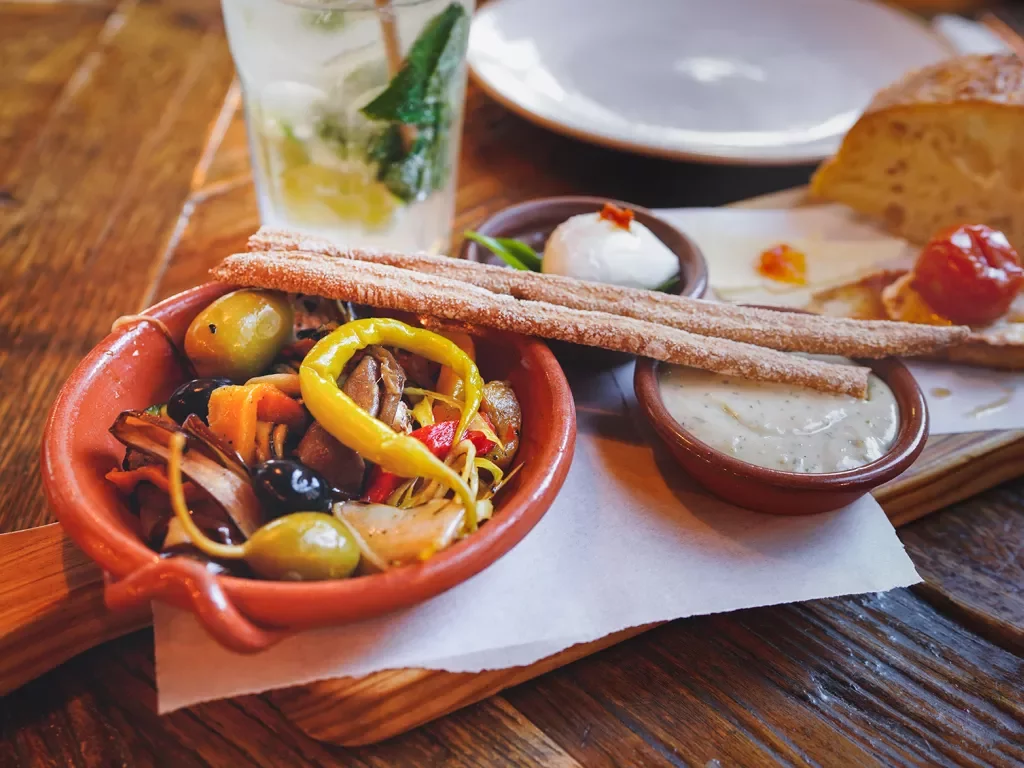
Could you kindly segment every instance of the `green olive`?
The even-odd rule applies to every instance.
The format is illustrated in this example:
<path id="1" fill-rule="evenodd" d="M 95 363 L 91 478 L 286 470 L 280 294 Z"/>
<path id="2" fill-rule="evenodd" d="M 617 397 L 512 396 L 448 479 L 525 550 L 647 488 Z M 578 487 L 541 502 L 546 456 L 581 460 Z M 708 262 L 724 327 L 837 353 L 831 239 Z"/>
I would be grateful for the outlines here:
<path id="1" fill-rule="evenodd" d="M 323 513 L 311 512 L 298 512 L 278 518 L 257 530 L 244 545 L 246 563 L 260 577 L 277 580 L 309 581 L 347 578 L 357 568 L 360 557 L 360 550 L 348 529 L 334 517 Z"/>
<path id="2" fill-rule="evenodd" d="M 191 323 L 185 337 L 185 352 L 195 367 L 199 377 L 224 377 L 241 382 L 258 375 L 264 371 L 291 338 L 294 318 L 292 306 L 286 294 L 268 291 L 240 290 L 220 297 L 204 309 Z"/>

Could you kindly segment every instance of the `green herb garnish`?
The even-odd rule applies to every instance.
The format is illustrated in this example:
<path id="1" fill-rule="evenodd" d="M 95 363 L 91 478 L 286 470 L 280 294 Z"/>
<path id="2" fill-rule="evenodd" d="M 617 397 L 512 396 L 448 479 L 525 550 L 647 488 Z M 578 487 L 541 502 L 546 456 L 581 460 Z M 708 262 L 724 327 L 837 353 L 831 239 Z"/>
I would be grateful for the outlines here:
<path id="1" fill-rule="evenodd" d="M 325 142 L 341 145 L 347 144 L 347 132 L 341 123 L 336 117 L 329 115 L 322 115 L 316 121 L 314 129 L 318 137 Z"/>
<path id="2" fill-rule="evenodd" d="M 371 119 L 393 121 L 417 126 L 430 124 L 434 117 L 433 106 L 446 89 L 464 54 L 469 27 L 467 14 L 459 3 L 454 2 L 426 25 L 412 45 L 401 70 L 391 81 L 386 89 L 360 111 Z"/>
<path id="3" fill-rule="evenodd" d="M 453 126 L 453 115 L 449 103 L 451 86 L 465 52 L 469 26 L 468 16 L 460 3 L 454 2 L 427 24 L 412 45 L 401 69 L 380 94 L 361 109 L 363 115 L 373 120 L 391 123 L 369 143 L 368 155 L 378 164 L 378 178 L 398 197 L 406 202 L 422 199 L 432 191 L 444 188 L 449 176 L 450 133 Z M 410 147 L 403 144 L 399 124 L 414 126 L 416 138 Z"/>
<path id="4" fill-rule="evenodd" d="M 507 265 L 519 270 L 541 272 L 541 258 L 529 245 L 519 240 L 508 238 L 493 238 L 470 230 L 464 231 L 464 237 L 486 248 L 503 260 Z"/>

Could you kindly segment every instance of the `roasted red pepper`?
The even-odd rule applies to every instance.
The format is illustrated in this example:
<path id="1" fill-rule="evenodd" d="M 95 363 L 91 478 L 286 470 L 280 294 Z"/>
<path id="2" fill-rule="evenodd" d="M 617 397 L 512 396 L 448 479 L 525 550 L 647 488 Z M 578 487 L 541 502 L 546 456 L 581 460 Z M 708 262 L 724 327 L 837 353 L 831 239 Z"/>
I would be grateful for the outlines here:
<path id="1" fill-rule="evenodd" d="M 411 432 L 410 436 L 419 440 L 439 459 L 444 459 L 451 449 L 458 422 L 453 419 L 421 427 Z M 376 464 L 371 471 L 368 488 L 364 496 L 364 500 L 373 503 L 384 503 L 406 479 L 392 473 L 381 470 Z M 465 438 L 472 442 L 478 455 L 484 455 L 496 445 L 483 432 L 475 430 L 466 431 Z"/>
<path id="2" fill-rule="evenodd" d="M 607 220 L 616 226 L 628 232 L 635 215 L 632 210 L 622 208 L 607 202 L 599 213 L 599 219 L 603 220 Z"/>

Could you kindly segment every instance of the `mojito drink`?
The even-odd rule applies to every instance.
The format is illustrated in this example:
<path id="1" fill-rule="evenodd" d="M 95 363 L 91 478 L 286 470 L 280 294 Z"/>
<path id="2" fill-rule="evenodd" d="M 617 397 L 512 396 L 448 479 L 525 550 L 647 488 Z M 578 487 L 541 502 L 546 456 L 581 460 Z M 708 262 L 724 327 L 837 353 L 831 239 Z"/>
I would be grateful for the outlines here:
<path id="1" fill-rule="evenodd" d="M 382 4 L 367 0 L 222 0 L 226 27 L 244 95 L 249 141 L 263 224 L 292 228 L 326 237 L 344 245 L 412 250 L 442 250 L 447 246 L 454 205 L 454 180 L 465 83 L 464 59 L 472 0 L 395 0 Z"/>

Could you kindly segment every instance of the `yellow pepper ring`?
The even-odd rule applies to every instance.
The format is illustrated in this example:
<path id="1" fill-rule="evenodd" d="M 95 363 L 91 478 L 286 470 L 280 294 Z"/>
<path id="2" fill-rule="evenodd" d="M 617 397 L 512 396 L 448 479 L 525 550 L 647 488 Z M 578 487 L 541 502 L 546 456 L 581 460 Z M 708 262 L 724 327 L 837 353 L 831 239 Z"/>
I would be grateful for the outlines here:
<path id="1" fill-rule="evenodd" d="M 438 334 L 388 318 L 367 318 L 347 323 L 320 340 L 305 357 L 299 371 L 301 394 L 306 407 L 320 425 L 338 440 L 384 470 L 403 477 L 426 477 L 444 483 L 455 491 L 464 506 L 466 526 L 471 532 L 477 528 L 476 500 L 467 483 L 417 439 L 397 432 L 362 409 L 338 387 L 338 379 L 356 351 L 372 345 L 383 345 L 401 348 L 451 368 L 462 379 L 464 400 L 453 446 L 458 443 L 480 406 L 484 382 L 474 361 L 453 342 Z"/>

